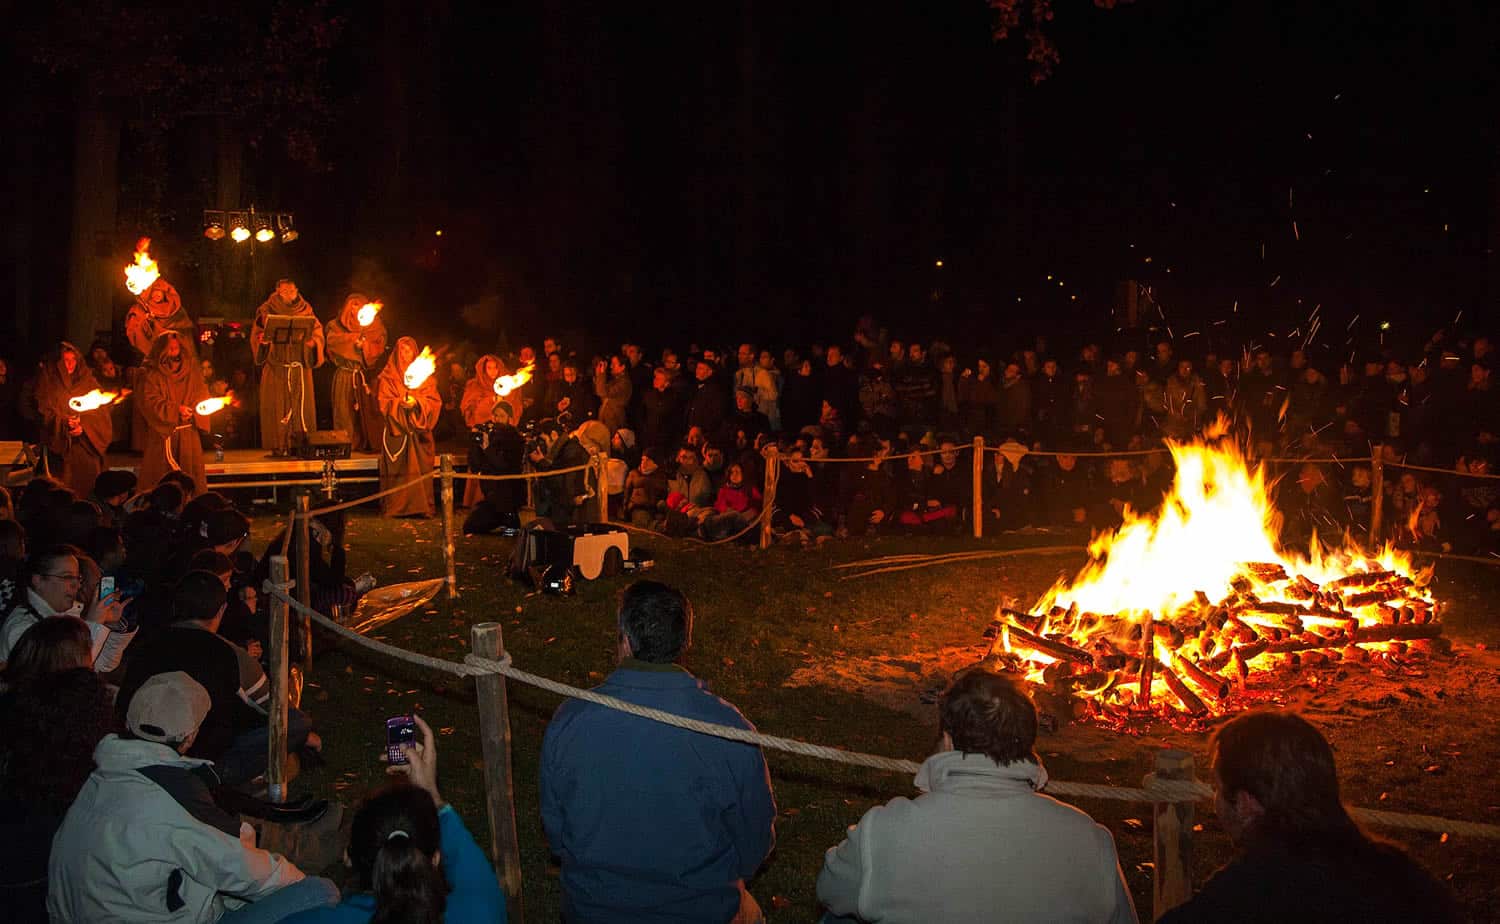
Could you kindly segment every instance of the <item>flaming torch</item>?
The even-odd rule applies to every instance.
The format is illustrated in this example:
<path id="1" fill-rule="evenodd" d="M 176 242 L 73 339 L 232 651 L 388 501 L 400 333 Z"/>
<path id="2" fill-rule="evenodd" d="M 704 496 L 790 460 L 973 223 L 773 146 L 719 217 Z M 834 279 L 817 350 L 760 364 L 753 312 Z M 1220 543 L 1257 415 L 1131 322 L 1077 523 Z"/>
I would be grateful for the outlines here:
<path id="1" fill-rule="evenodd" d="M 424 346 L 418 356 L 413 359 L 404 372 L 404 384 L 408 390 L 413 390 L 422 386 L 435 371 L 435 357 L 429 346 Z"/>
<path id="2" fill-rule="evenodd" d="M 209 398 L 197 403 L 195 410 L 196 414 L 203 416 L 209 416 L 225 408 L 233 403 L 233 393 L 229 392 L 222 396 Z"/>
<path id="3" fill-rule="evenodd" d="M 532 377 L 534 366 L 534 362 L 519 369 L 513 374 L 500 376 L 495 379 L 494 386 L 494 391 L 497 396 L 504 397 L 508 395 L 516 389 L 526 384 Z"/>
<path id="4" fill-rule="evenodd" d="M 150 238 L 144 237 L 137 242 L 134 263 L 124 268 L 127 289 L 134 295 L 142 295 L 160 276 L 157 263 L 149 254 Z"/>
<path id="5" fill-rule="evenodd" d="M 364 304 L 357 312 L 357 319 L 360 327 L 368 327 L 374 320 L 383 307 L 383 303 L 377 301 Z"/>
<path id="6" fill-rule="evenodd" d="M 114 392 L 105 392 L 96 388 L 83 395 L 70 397 L 68 402 L 70 409 L 77 413 L 83 413 L 95 410 L 115 403 L 122 399 L 127 392 L 118 393 Z"/>

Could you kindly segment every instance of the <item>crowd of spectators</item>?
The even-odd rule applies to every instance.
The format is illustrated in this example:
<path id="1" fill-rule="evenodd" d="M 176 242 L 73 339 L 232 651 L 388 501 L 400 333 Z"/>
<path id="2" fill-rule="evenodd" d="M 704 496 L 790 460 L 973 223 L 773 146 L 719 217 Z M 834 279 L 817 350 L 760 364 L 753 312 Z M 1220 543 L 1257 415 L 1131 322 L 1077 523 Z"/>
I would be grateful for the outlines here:
<path id="1" fill-rule="evenodd" d="M 474 429 L 470 469 L 494 473 L 572 467 L 593 451 L 609 451 L 611 515 L 643 527 L 712 539 L 738 534 L 761 513 L 765 453 L 774 446 L 782 461 L 773 516 L 774 531 L 791 542 L 879 532 L 965 530 L 976 515 L 988 530 L 1112 528 L 1126 507 L 1149 511 L 1172 482 L 1169 454 L 1142 452 L 1199 435 L 1222 419 L 1253 458 L 1269 460 L 1286 543 L 1303 548 L 1315 533 L 1327 541 L 1369 529 L 1373 473 L 1367 460 L 1377 451 L 1384 463 L 1388 536 L 1403 545 L 1470 554 L 1500 553 L 1500 490 L 1491 482 L 1399 468 L 1410 464 L 1469 474 L 1491 474 L 1500 433 L 1500 408 L 1489 391 L 1494 353 L 1486 336 L 1450 341 L 1439 333 L 1410 357 L 1387 350 L 1321 370 L 1304 349 L 1190 353 L 1185 345 L 1162 339 L 1148 352 L 1127 348 L 1109 354 L 1094 342 L 1067 356 L 1051 355 L 1043 342 L 1002 356 L 974 355 L 941 342 L 902 342 L 866 321 L 851 341 L 775 351 L 744 342 L 731 352 L 698 345 L 663 349 L 653 364 L 635 342 L 585 364 L 554 337 L 498 363 L 500 369 L 535 363 L 537 374 L 514 401 L 463 421 Z M 544 480 L 537 513 L 563 522 L 589 517 L 584 480 Z M 524 500 L 520 490 L 494 488 L 470 531 L 490 529 Z M 977 435 L 992 449 L 981 462 L 981 509 L 974 510 L 972 442 Z"/>

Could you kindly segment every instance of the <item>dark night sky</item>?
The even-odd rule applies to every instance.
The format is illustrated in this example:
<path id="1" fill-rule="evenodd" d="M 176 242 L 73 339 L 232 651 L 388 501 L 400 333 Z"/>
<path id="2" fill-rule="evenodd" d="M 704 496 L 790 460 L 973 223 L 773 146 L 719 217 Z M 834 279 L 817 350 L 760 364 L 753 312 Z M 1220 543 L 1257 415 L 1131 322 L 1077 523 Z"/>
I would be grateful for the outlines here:
<path id="1" fill-rule="evenodd" d="M 1059 0 L 1052 32 L 1063 59 L 1045 84 L 1029 83 L 1019 41 L 994 44 L 984 3 L 552 3 L 355 4 L 330 68 L 332 112 L 319 172 L 287 162 L 269 141 L 248 160 L 247 192 L 297 210 L 304 236 L 283 255 L 326 314 L 352 280 L 440 316 L 494 293 L 505 336 L 538 338 L 544 325 L 616 336 L 647 325 L 665 339 L 845 336 L 854 317 L 872 312 L 901 334 L 933 332 L 1005 348 L 1021 333 L 1071 324 L 1107 330 L 1115 282 L 1132 277 L 1154 285 L 1177 334 L 1235 315 L 1238 337 L 1295 325 L 1318 303 L 1332 327 L 1357 314 L 1429 329 L 1464 309 L 1469 320 L 1486 317 L 1500 290 L 1494 247 L 1500 240 L 1500 145 L 1494 112 L 1500 12 L 1485 2 L 1386 4 L 1140 0 L 1105 12 L 1085 0 Z M 201 191 L 169 183 L 157 232 L 168 249 L 196 236 Z M 42 245 L 67 240 L 66 216 L 40 222 Z M 67 88 L 43 76 L 33 86 L 66 108 Z M 66 163 L 41 178 L 67 201 Z M 122 241 L 135 234 L 131 193 L 122 204 Z M 67 135 L 66 114 L 42 126 Z"/>

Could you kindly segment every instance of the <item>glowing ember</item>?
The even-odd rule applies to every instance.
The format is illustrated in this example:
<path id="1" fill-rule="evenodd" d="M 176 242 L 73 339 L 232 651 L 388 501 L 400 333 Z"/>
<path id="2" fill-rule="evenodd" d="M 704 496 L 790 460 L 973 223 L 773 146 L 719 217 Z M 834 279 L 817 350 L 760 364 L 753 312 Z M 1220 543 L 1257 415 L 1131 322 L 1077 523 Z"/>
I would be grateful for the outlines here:
<path id="1" fill-rule="evenodd" d="M 209 398 L 197 403 L 195 409 L 196 415 L 209 416 L 233 404 L 233 393 L 229 392 L 222 396 Z"/>
<path id="2" fill-rule="evenodd" d="M 404 373 L 404 384 L 409 389 L 416 389 L 425 383 L 435 370 L 435 357 L 429 346 L 424 346 L 418 356 L 409 364 Z"/>
<path id="3" fill-rule="evenodd" d="M 513 374 L 500 376 L 495 379 L 494 390 L 497 396 L 503 397 L 508 395 L 513 391 L 529 382 L 532 377 L 534 366 L 534 362 L 519 369 Z"/>
<path id="4" fill-rule="evenodd" d="M 124 268 L 127 289 L 134 295 L 142 295 L 160 276 L 156 261 L 149 256 L 150 239 L 144 237 L 138 240 L 134 257 L 134 263 Z"/>
<path id="5" fill-rule="evenodd" d="M 991 656 L 1039 682 L 1085 702 L 1095 718 L 1117 718 L 1145 708 L 1181 717 L 1233 711 L 1225 701 L 1254 674 L 1307 665 L 1399 655 L 1412 645 L 1423 649 L 1441 634 L 1437 605 L 1426 585 L 1431 571 L 1415 572 L 1407 558 L 1388 548 L 1373 557 L 1347 541 L 1334 552 L 1313 546 L 1306 555 L 1277 547 L 1279 516 L 1274 510 L 1262 470 L 1250 466 L 1235 445 L 1211 432 L 1205 441 L 1168 445 L 1177 465 L 1174 485 L 1158 511 L 1146 516 L 1127 509 L 1122 527 L 1091 542 L 1089 563 L 1072 579 L 1057 582 L 1027 614 L 1003 609 L 997 615 Z"/>
<path id="6" fill-rule="evenodd" d="M 96 388 L 85 394 L 71 397 L 68 402 L 70 409 L 78 413 L 89 412 L 115 403 L 122 399 L 129 392 L 105 392 Z"/>
<path id="7" fill-rule="evenodd" d="M 361 327 L 368 327 L 374 320 L 383 307 L 383 302 L 370 302 L 363 305 L 357 312 L 357 318 L 358 322 Z"/>

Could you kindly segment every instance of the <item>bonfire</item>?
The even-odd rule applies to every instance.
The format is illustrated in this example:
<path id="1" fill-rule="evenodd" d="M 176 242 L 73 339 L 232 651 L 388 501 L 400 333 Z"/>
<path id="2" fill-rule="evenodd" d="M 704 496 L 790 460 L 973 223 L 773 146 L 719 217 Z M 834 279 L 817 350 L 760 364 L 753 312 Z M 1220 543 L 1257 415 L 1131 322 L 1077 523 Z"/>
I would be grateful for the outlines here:
<path id="1" fill-rule="evenodd" d="M 1176 719 L 1198 719 L 1234 711 L 1254 700 L 1241 694 L 1264 673 L 1280 677 L 1289 672 L 1340 662 L 1396 659 L 1440 645 L 1439 607 L 1428 586 L 1431 572 L 1415 570 L 1408 558 L 1388 547 L 1371 554 L 1346 537 L 1332 550 L 1315 541 L 1306 552 L 1281 548 L 1277 540 L 1279 523 L 1262 469 L 1252 465 L 1219 430 L 1194 443 L 1168 443 L 1176 464 L 1175 483 L 1158 510 L 1144 515 L 1126 508 L 1121 527 L 1092 541 L 1089 561 L 1073 579 L 1060 580 L 1027 612 L 1002 607 L 990 629 L 990 662 L 1015 670 L 1073 707 L 1074 716 L 1113 724 L 1152 713 Z"/>

